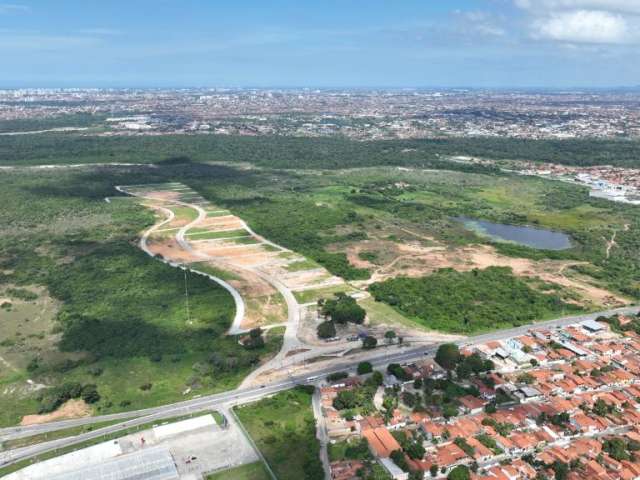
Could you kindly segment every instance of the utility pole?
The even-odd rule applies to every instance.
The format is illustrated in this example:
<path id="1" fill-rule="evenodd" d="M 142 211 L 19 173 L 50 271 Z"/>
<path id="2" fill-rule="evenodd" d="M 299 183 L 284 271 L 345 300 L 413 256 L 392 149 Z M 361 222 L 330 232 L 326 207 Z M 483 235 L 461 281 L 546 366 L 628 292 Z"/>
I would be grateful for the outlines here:
<path id="1" fill-rule="evenodd" d="M 190 324 L 190 313 L 189 300 L 188 287 L 187 276 L 187 272 L 186 267 L 184 270 L 183 268 L 184 274 L 185 296 L 186 301 L 185 301 L 187 324 Z"/>

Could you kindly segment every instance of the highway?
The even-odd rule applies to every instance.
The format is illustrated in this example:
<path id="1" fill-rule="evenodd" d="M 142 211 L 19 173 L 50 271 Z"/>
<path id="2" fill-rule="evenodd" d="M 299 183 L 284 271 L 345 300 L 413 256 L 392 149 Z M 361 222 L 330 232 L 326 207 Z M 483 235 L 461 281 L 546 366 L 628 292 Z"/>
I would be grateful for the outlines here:
<path id="1" fill-rule="evenodd" d="M 54 422 L 46 424 L 23 427 L 13 427 L 0 429 L 0 441 L 25 437 L 40 433 L 49 432 L 71 427 L 113 420 L 123 420 L 123 422 L 72 437 L 46 442 L 31 446 L 0 453 L 0 465 L 11 464 L 23 459 L 27 459 L 52 450 L 68 446 L 141 424 L 196 412 L 218 408 L 224 405 L 235 405 L 248 403 L 290 388 L 296 385 L 309 384 L 317 384 L 328 374 L 340 371 L 356 372 L 357 362 L 347 357 L 318 364 L 317 370 L 301 375 L 291 376 L 285 380 L 266 385 L 249 388 L 244 388 L 143 410 Z M 534 328 L 554 328 L 588 320 L 593 320 L 601 315 L 610 316 L 616 314 L 635 314 L 640 311 L 640 307 L 634 306 L 594 313 L 561 318 L 517 327 L 465 338 L 457 342 L 461 346 L 483 343 L 493 340 L 500 340 L 523 334 Z M 376 368 L 383 367 L 390 363 L 405 363 L 418 360 L 426 355 L 434 355 L 440 343 L 416 348 L 392 346 L 373 350 L 368 360 Z"/>

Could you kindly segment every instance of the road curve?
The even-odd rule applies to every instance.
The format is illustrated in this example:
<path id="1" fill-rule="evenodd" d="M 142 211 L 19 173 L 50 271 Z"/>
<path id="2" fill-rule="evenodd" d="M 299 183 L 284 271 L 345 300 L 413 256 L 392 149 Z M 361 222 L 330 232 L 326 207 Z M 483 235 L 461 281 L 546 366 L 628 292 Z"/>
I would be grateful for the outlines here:
<path id="1" fill-rule="evenodd" d="M 169 223 L 175 218 L 175 214 L 169 209 L 159 206 L 157 208 L 167 214 L 168 218 L 162 222 L 151 227 L 143 234 L 140 240 L 140 248 L 149 255 L 160 260 L 169 265 L 176 267 L 186 268 L 198 274 L 205 276 L 219 285 L 229 292 L 233 298 L 235 305 L 235 314 L 232 323 L 227 332 L 228 335 L 236 335 L 244 331 L 239 327 L 244 319 L 246 309 L 244 300 L 240 294 L 232 285 L 220 278 L 208 273 L 189 268 L 178 263 L 156 257 L 151 251 L 148 246 L 148 239 L 150 235 L 161 227 Z M 206 217 L 206 213 L 201 207 L 183 202 L 177 201 L 171 202 L 196 209 L 198 212 L 198 218 L 181 228 L 175 238 L 182 247 L 206 260 L 212 260 L 209 256 L 193 251 L 188 243 L 184 238 L 185 232 L 194 225 Z M 115 186 L 116 190 L 127 195 L 134 196 L 128 192 L 121 186 Z M 148 197 L 140 196 L 140 198 L 146 198 L 150 200 L 158 200 Z"/>
<path id="2" fill-rule="evenodd" d="M 55 422 L 27 427 L 13 427 L 0 429 L 0 441 L 23 437 L 56 430 L 99 422 L 122 419 L 122 423 L 72 437 L 44 443 L 19 450 L 0 452 L 0 465 L 13 463 L 58 448 L 78 443 L 133 426 L 164 419 L 187 413 L 209 410 L 227 404 L 241 404 L 251 402 L 301 384 L 314 384 L 329 374 L 341 371 L 356 372 L 357 363 L 352 359 L 347 358 L 333 361 L 329 366 L 319 364 L 317 369 L 310 373 L 289 377 L 285 380 L 271 384 L 251 388 L 239 389 L 153 408 L 107 415 Z M 533 328 L 553 328 L 594 319 L 601 315 L 610 316 L 616 314 L 631 314 L 640 312 L 640 307 L 634 306 L 582 315 L 560 318 L 466 338 L 455 343 L 462 345 L 478 344 L 493 340 L 501 340 L 526 333 Z M 366 358 L 374 367 L 379 368 L 391 363 L 401 363 L 415 361 L 426 355 L 434 355 L 440 343 L 416 348 L 399 349 L 393 346 L 371 351 L 371 355 Z"/>

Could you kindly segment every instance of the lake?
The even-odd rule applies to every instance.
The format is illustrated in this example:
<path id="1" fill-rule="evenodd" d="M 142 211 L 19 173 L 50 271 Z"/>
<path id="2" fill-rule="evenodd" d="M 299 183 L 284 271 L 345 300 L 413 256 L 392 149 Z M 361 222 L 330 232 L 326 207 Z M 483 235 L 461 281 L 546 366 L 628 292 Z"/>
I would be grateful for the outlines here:
<path id="1" fill-rule="evenodd" d="M 465 217 L 457 217 L 456 220 L 462 222 L 466 228 L 473 231 L 482 236 L 488 237 L 495 240 L 510 242 L 537 249 L 552 250 L 564 250 L 572 247 L 570 236 L 563 233 L 541 228 L 525 226 L 519 226 L 495 223 L 487 221 Z"/>

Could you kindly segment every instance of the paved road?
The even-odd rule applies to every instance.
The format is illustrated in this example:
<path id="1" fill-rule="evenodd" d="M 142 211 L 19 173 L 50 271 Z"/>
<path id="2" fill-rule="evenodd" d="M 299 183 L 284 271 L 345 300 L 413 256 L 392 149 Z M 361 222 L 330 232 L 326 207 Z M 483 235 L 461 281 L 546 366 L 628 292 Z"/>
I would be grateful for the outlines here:
<path id="1" fill-rule="evenodd" d="M 329 439 L 326 427 L 325 420 L 322 409 L 320 389 L 315 389 L 312 399 L 312 403 L 313 411 L 316 422 L 316 436 L 320 443 L 320 459 L 323 465 L 325 476 L 325 480 L 331 480 L 331 471 L 328 450 Z"/>
<path id="2" fill-rule="evenodd" d="M 23 449 L 0 453 L 0 464 L 13 463 L 21 459 L 29 458 L 48 451 L 95 438 L 133 426 L 156 420 L 160 420 L 193 412 L 197 412 L 220 407 L 226 404 L 240 404 L 247 403 L 301 384 L 315 384 L 331 372 L 346 371 L 355 373 L 357 366 L 353 359 L 343 358 L 338 360 L 333 360 L 329 366 L 324 362 L 312 373 L 290 377 L 286 380 L 267 385 L 230 391 L 149 409 L 63 421 L 26 427 L 13 427 L 0 429 L 0 441 L 81 425 L 119 419 L 123 419 L 121 423 L 76 436 L 36 445 Z M 567 317 L 513 328 L 466 338 L 455 343 L 466 345 L 482 343 L 492 340 L 504 339 L 523 334 L 533 328 L 551 328 L 594 319 L 601 315 L 609 316 L 618 313 L 626 314 L 639 313 L 640 307 L 635 306 L 583 315 Z M 377 369 L 391 363 L 399 363 L 415 361 L 426 355 L 434 355 L 439 345 L 434 344 L 417 348 L 387 348 L 373 351 L 372 357 L 368 359 Z"/>
<path id="3" fill-rule="evenodd" d="M 242 332 L 240 327 L 245 315 L 245 304 L 243 299 L 237 290 L 231 285 L 222 279 L 208 273 L 207 272 L 196 272 L 207 277 L 224 288 L 232 295 L 235 305 L 235 313 L 233 322 L 227 333 L 231 335 L 237 334 Z M 199 255 L 204 260 L 211 260 L 211 257 L 201 252 L 195 252 L 184 238 L 185 232 L 193 226 L 203 220 L 207 215 L 205 211 L 199 206 L 175 200 L 172 200 L 173 203 L 193 208 L 198 212 L 198 217 L 187 225 L 182 227 L 176 235 L 176 239 L 182 248 L 195 255 Z M 175 218 L 175 214 L 169 209 L 162 207 L 156 207 L 165 213 L 169 218 L 149 228 L 142 236 L 139 244 L 141 249 L 151 256 L 155 257 L 154 253 L 148 248 L 148 241 L 150 234 L 171 222 Z M 158 200 L 153 198 L 133 194 L 127 191 L 125 186 L 116 186 L 115 189 L 120 192 L 129 195 L 152 200 Z M 177 262 L 162 259 L 163 262 L 175 267 L 186 268 Z"/>

